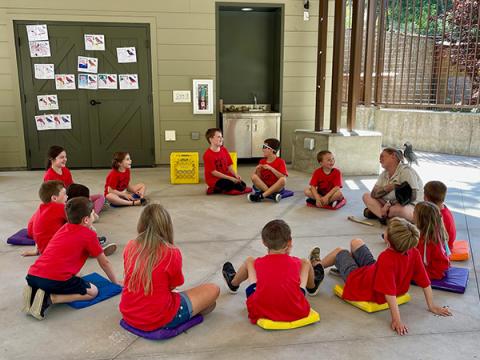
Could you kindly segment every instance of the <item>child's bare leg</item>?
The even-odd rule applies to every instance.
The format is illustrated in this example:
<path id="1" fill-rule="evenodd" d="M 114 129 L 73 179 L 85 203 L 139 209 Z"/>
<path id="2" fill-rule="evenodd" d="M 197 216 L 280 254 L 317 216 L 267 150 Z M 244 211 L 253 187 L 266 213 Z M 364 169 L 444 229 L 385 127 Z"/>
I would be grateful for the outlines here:
<path id="1" fill-rule="evenodd" d="M 141 183 L 133 185 L 130 188 L 133 193 L 136 194 L 142 198 L 144 197 L 146 191 L 146 187 L 145 184 Z"/>
<path id="2" fill-rule="evenodd" d="M 140 200 L 127 200 L 123 198 L 118 195 L 113 193 L 110 193 L 106 195 L 106 199 L 111 203 L 115 205 L 130 206 L 135 205 L 141 205 L 141 204 Z"/>
<path id="3" fill-rule="evenodd" d="M 352 255 L 358 248 L 359 248 L 365 244 L 363 240 L 359 239 L 353 239 L 351 242 L 350 246 Z"/>
<path id="4" fill-rule="evenodd" d="M 368 209 L 378 217 L 381 218 L 382 216 L 382 210 L 383 206 L 382 202 L 377 199 L 373 198 L 372 198 L 370 193 L 364 193 L 364 194 L 362 198 L 365 205 Z"/>
<path id="5" fill-rule="evenodd" d="M 21 256 L 25 257 L 32 256 L 38 256 L 39 254 L 38 250 L 35 246 L 35 249 L 31 250 L 26 250 L 21 253 Z"/>
<path id="6" fill-rule="evenodd" d="M 396 217 L 400 217 L 405 219 L 411 222 L 413 222 L 413 220 L 414 206 L 410 205 L 403 206 L 399 204 L 395 204 L 390 207 L 388 215 L 389 218 Z"/>
<path id="7" fill-rule="evenodd" d="M 98 294 L 98 290 L 96 286 L 94 284 L 90 283 L 91 287 L 85 290 L 88 292 L 84 295 L 76 294 L 70 294 L 66 295 L 60 294 L 51 294 L 50 297 L 53 304 L 64 303 L 66 303 L 74 301 L 88 301 L 94 299 Z"/>
<path id="8" fill-rule="evenodd" d="M 285 176 L 282 176 L 269 188 L 265 191 L 264 190 L 263 196 L 266 197 L 267 197 L 275 193 L 279 192 L 284 188 L 286 184 L 286 180 Z"/>
<path id="9" fill-rule="evenodd" d="M 234 286 L 238 286 L 243 282 L 248 279 L 247 261 L 250 259 L 248 257 L 247 259 L 238 269 L 234 277 L 231 282 L 232 285 Z"/>
<path id="10" fill-rule="evenodd" d="M 268 189 L 268 187 L 259 176 L 255 173 L 253 175 L 252 173 L 251 179 L 254 185 L 263 192 L 267 191 Z"/>
<path id="11" fill-rule="evenodd" d="M 333 250 L 324 257 L 321 261 L 322 266 L 325 268 L 335 265 L 335 262 L 337 254 L 343 250 L 345 250 L 339 247 Z"/>
<path id="12" fill-rule="evenodd" d="M 300 272 L 300 285 L 303 289 L 308 288 L 310 289 L 315 287 L 315 283 L 314 280 L 315 280 L 313 267 L 311 262 L 310 261 L 306 259 L 302 259 L 302 266 Z"/>
<path id="13" fill-rule="evenodd" d="M 210 283 L 205 284 L 186 290 L 185 293 L 189 298 L 192 305 L 192 316 L 193 316 L 199 313 L 205 314 L 213 310 L 217 299 L 220 293 L 220 289 L 217 285 Z"/>
<path id="14" fill-rule="evenodd" d="M 339 201 L 343 199 L 344 198 L 343 194 L 340 189 L 341 188 L 337 188 L 337 189 L 330 197 L 329 201 L 330 203 L 335 201 Z"/>
<path id="15" fill-rule="evenodd" d="M 304 194 L 305 196 L 313 199 L 315 198 L 313 192 L 312 192 L 310 187 L 308 187 L 304 189 Z"/>

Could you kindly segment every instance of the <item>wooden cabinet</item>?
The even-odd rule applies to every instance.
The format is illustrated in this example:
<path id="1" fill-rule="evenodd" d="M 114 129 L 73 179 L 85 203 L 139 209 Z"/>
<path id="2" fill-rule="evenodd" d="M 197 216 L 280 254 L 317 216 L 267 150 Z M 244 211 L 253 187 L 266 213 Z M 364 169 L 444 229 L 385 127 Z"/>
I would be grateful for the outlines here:
<path id="1" fill-rule="evenodd" d="M 223 113 L 223 128 L 224 144 L 228 150 L 237 152 L 238 158 L 248 158 L 263 157 L 262 146 L 265 139 L 270 138 L 275 138 L 280 140 L 280 113 Z"/>

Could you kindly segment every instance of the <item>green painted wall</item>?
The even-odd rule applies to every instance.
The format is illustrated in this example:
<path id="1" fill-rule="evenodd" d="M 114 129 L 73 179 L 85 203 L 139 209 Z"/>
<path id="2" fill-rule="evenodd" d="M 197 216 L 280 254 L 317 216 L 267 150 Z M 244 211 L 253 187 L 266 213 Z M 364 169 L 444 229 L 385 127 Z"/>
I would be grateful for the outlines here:
<path id="1" fill-rule="evenodd" d="M 154 120 L 155 154 L 157 164 L 168 164 L 170 151 L 204 151 L 206 144 L 202 136 L 200 140 L 191 140 L 191 131 L 203 132 L 209 127 L 216 126 L 216 115 L 192 115 L 192 104 L 173 103 L 172 90 L 192 90 L 192 79 L 214 79 L 214 97 L 216 97 L 216 2 L 212 0 L 148 0 L 137 2 L 122 0 L 88 0 L 74 3 L 58 0 L 43 2 L 32 0 L 0 1 L 0 168 L 26 166 L 25 150 L 13 30 L 13 20 L 30 20 L 34 23 L 41 20 L 64 21 L 121 22 L 146 23 L 150 24 L 152 55 L 152 72 Z M 283 85 L 280 96 L 282 100 L 282 154 L 287 160 L 291 159 L 291 144 L 293 130 L 299 128 L 312 130 L 314 126 L 315 87 L 318 14 L 318 0 L 310 0 L 310 21 L 303 22 L 303 1 L 295 0 L 274 1 L 266 0 L 261 1 L 249 0 L 248 3 L 284 5 L 283 61 L 282 66 Z M 164 130 L 176 130 L 177 142 L 164 142 Z M 333 11 L 329 15 L 329 33 L 333 32 Z M 329 40 L 329 47 L 333 46 L 333 35 Z M 326 103 L 329 108 L 330 101 L 328 93 Z M 329 0 L 332 10 L 334 0 Z M 235 2 L 226 0 L 221 3 Z"/>

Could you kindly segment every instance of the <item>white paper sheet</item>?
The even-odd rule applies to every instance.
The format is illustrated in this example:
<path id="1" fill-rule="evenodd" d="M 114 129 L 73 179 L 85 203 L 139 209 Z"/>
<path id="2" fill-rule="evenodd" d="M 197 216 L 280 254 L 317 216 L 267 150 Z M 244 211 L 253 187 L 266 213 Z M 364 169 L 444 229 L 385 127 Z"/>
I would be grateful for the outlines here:
<path id="1" fill-rule="evenodd" d="M 30 52 L 30 56 L 33 57 L 50 57 L 51 55 L 49 41 L 31 41 L 33 42 L 29 42 Z"/>
<path id="2" fill-rule="evenodd" d="M 96 51 L 105 51 L 105 40 L 104 35 L 96 34 L 85 34 L 84 37 L 85 46 L 85 50 Z"/>
<path id="3" fill-rule="evenodd" d="M 81 89 L 96 90 L 97 88 L 97 81 L 98 83 L 97 75 L 91 74 L 78 74 L 78 88 Z"/>
<path id="4" fill-rule="evenodd" d="M 96 73 L 98 72 L 98 59 L 96 58 L 90 57 L 78 56 L 78 65 L 77 69 L 79 72 Z"/>
<path id="5" fill-rule="evenodd" d="M 98 89 L 117 89 L 118 85 L 117 74 L 98 74 Z"/>
<path id="6" fill-rule="evenodd" d="M 72 90 L 76 89 L 75 82 L 75 75 L 73 74 L 56 74 L 55 77 L 56 90 Z"/>
<path id="7" fill-rule="evenodd" d="M 57 130 L 70 129 L 72 128 L 71 121 L 71 114 L 46 114 L 42 115 L 35 116 L 36 129 L 40 131 L 45 130 Z"/>
<path id="8" fill-rule="evenodd" d="M 38 107 L 40 111 L 51 110 L 58 110 L 59 108 L 58 98 L 57 95 L 38 95 L 37 98 Z"/>
<path id="9" fill-rule="evenodd" d="M 123 47 L 121 48 L 117 48 L 117 55 L 118 63 L 133 63 L 137 62 L 136 54 L 136 50 L 135 47 Z"/>
<path id="10" fill-rule="evenodd" d="M 47 25 L 43 24 L 41 25 L 26 25 L 28 40 L 31 41 L 39 41 L 48 40 L 48 36 Z"/>
<path id="11" fill-rule="evenodd" d="M 72 128 L 71 123 L 71 115 L 69 114 L 55 114 L 54 116 L 54 120 L 56 128 L 57 129 L 70 129 Z"/>
<path id="12" fill-rule="evenodd" d="M 139 88 L 138 75 L 139 74 L 119 74 L 119 79 L 120 89 L 125 90 L 130 90 L 137 89 Z"/>
<path id="13" fill-rule="evenodd" d="M 35 76 L 36 79 L 54 79 L 54 64 L 34 64 L 34 68 Z"/>

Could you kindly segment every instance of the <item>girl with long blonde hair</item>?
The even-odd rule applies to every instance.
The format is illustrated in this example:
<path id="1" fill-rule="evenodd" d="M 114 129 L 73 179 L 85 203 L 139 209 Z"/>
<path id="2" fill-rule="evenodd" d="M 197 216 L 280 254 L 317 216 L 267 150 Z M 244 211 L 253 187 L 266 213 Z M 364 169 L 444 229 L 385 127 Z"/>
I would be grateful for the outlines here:
<path id="1" fill-rule="evenodd" d="M 137 238 L 127 243 L 124 252 L 124 270 L 125 274 L 124 287 L 119 308 L 125 321 L 132 326 L 144 331 L 150 331 L 162 328 L 174 328 L 187 321 L 196 314 L 201 313 L 205 314 L 213 310 L 216 300 L 219 295 L 219 289 L 217 285 L 208 283 L 180 292 L 174 290 L 185 282 L 182 271 L 182 256 L 180 250 L 174 245 L 172 220 L 166 209 L 161 204 L 149 204 L 142 212 L 137 225 Z"/>

